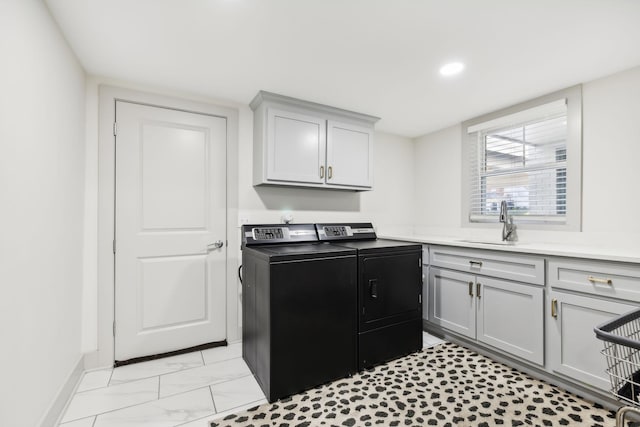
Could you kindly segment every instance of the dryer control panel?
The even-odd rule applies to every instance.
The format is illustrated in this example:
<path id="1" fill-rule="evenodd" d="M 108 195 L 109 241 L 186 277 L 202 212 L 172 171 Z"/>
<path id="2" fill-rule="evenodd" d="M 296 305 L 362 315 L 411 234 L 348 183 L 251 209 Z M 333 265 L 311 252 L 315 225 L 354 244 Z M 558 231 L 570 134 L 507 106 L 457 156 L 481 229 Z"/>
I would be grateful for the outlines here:
<path id="1" fill-rule="evenodd" d="M 377 237 L 374 229 L 372 223 L 346 223 L 342 224 L 336 223 L 334 224 L 316 224 L 316 228 L 319 240 L 322 241 L 331 241 L 348 240 L 352 241 L 359 240 L 375 240 Z"/>

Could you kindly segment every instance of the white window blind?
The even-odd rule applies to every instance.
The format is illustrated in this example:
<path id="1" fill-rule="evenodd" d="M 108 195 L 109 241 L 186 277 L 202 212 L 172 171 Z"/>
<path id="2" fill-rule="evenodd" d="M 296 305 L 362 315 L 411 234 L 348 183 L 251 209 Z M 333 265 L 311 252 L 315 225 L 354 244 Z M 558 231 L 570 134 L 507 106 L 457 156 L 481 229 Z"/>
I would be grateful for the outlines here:
<path id="1" fill-rule="evenodd" d="M 497 222 L 501 201 L 506 199 L 509 212 L 519 222 L 533 222 L 559 224 L 566 224 L 567 212 L 567 102 L 564 98 L 466 127 L 466 134 L 469 174 L 469 222 Z"/>

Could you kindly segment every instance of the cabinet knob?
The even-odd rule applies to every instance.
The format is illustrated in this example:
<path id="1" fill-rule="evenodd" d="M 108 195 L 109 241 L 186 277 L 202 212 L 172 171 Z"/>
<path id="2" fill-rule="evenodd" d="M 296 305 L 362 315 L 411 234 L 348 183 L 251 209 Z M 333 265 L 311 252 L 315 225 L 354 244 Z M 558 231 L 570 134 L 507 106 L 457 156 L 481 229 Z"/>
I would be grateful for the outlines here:
<path id="1" fill-rule="evenodd" d="M 320 178 L 324 178 L 324 166 L 320 166 Z"/>
<path id="2" fill-rule="evenodd" d="M 329 166 L 328 169 L 328 179 L 332 179 L 332 166 Z"/>
<path id="3" fill-rule="evenodd" d="M 551 315 L 553 318 L 557 318 L 558 314 L 557 313 L 557 299 L 553 298 L 551 302 Z"/>
<path id="4" fill-rule="evenodd" d="M 471 281 L 469 282 L 468 283 L 468 290 L 469 296 L 473 297 L 473 282 Z"/>

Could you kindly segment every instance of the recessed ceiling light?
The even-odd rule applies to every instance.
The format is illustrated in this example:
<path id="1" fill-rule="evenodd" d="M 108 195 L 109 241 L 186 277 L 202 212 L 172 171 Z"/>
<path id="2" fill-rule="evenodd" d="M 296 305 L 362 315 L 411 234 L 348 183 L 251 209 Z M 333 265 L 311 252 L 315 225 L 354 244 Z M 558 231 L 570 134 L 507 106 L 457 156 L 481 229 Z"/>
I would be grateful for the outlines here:
<path id="1" fill-rule="evenodd" d="M 459 74 L 464 69 L 465 65 L 461 62 L 454 62 L 446 64 L 440 68 L 440 74 L 444 76 L 451 76 L 457 74 Z"/>

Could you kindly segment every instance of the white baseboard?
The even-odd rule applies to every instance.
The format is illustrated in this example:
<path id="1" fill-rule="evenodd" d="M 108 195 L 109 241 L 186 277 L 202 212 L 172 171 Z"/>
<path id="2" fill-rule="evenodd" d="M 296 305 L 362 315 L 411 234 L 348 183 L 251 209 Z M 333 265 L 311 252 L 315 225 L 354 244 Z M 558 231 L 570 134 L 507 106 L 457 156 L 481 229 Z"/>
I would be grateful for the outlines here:
<path id="1" fill-rule="evenodd" d="M 41 419 L 38 425 L 40 427 L 56 427 L 70 398 L 73 394 L 81 378 L 84 371 L 84 355 L 81 355 L 64 382 L 59 389 L 53 401 Z"/>
<path id="2" fill-rule="evenodd" d="M 96 351 L 89 352 L 84 354 L 84 370 L 87 371 L 93 370 L 99 368 L 101 368 L 99 361 L 99 357 L 98 350 L 94 350 Z"/>

